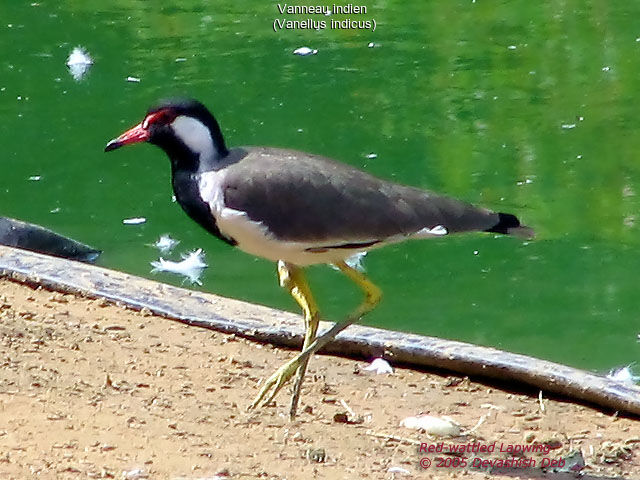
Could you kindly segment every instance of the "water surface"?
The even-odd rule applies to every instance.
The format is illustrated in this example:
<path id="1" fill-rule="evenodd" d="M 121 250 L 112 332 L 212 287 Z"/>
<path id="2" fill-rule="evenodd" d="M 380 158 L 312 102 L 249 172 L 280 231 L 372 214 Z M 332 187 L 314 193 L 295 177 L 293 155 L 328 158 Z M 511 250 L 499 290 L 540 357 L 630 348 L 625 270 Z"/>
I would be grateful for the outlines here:
<path id="1" fill-rule="evenodd" d="M 192 223 L 172 200 L 168 163 L 159 149 L 144 145 L 104 155 L 105 142 L 141 119 L 147 107 L 161 97 L 184 95 L 199 98 L 216 113 L 229 145 L 273 145 L 324 154 L 384 177 L 445 193 L 501 211 L 516 213 L 539 233 L 534 243 L 501 236 L 476 234 L 395 245 L 368 255 L 365 264 L 371 278 L 386 292 L 383 304 L 366 320 L 369 324 L 488 345 L 599 371 L 637 361 L 640 352 L 638 312 L 638 186 L 640 179 L 638 120 L 640 56 L 640 3 L 572 0 L 547 4 L 525 1 L 373 2 L 360 20 L 376 19 L 376 30 L 273 30 L 273 20 L 280 17 L 276 3 L 195 1 L 166 1 L 161 5 L 136 0 L 67 2 L 35 2 L 5 2 L 0 8 L 0 101 L 3 174 L 0 178 L 0 214 L 41 224 L 103 249 L 103 266 L 178 284 L 182 281 L 167 274 L 151 274 L 150 262 L 159 256 L 149 245 L 165 232 L 182 241 L 176 252 L 203 247 L 210 266 L 203 279 L 203 290 L 295 311 L 297 306 L 277 285 L 273 264 L 227 247 Z M 334 270 L 321 266 L 309 269 L 310 280 L 326 316 L 335 320 L 357 304 L 360 293 Z M 69 75 L 64 62 L 74 46 L 83 45 L 96 62 L 80 83 Z M 300 58 L 291 51 L 306 44 L 319 54 Z M 122 225 L 122 218 L 147 217 L 141 226 Z"/>

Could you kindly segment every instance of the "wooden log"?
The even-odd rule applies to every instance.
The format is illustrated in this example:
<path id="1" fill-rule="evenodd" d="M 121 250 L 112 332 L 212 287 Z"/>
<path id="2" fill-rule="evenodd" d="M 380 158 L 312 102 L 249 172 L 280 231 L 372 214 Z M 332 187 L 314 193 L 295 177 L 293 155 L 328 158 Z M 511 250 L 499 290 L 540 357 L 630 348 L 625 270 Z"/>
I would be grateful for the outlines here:
<path id="1" fill-rule="evenodd" d="M 235 334 L 249 339 L 300 349 L 304 333 L 301 318 L 293 314 L 214 295 L 185 289 L 90 265 L 12 248 L 0 246 L 0 276 L 31 285 L 39 285 L 52 290 L 75 293 L 91 297 L 102 297 L 137 310 L 146 308 L 154 313 L 192 325 Z M 594 404 L 604 408 L 640 416 L 640 387 L 624 384 L 596 374 L 532 357 L 466 343 L 355 325 L 342 333 L 322 351 L 337 355 L 370 358 L 383 352 L 393 361 L 407 365 L 443 369 L 467 375 L 486 377 L 527 385 L 543 391 Z M 321 322 L 320 332 L 330 328 L 331 323 Z"/>

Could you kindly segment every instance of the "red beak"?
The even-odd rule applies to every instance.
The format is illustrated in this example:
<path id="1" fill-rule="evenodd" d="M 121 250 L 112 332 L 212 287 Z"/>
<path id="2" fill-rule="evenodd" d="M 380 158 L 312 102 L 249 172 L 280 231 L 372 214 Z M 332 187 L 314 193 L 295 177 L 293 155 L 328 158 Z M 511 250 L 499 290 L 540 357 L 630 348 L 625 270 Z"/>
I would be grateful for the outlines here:
<path id="1" fill-rule="evenodd" d="M 148 130 L 144 129 L 141 123 L 124 132 L 118 137 L 109 141 L 104 150 L 106 152 L 113 150 L 125 145 L 149 141 L 150 135 Z"/>

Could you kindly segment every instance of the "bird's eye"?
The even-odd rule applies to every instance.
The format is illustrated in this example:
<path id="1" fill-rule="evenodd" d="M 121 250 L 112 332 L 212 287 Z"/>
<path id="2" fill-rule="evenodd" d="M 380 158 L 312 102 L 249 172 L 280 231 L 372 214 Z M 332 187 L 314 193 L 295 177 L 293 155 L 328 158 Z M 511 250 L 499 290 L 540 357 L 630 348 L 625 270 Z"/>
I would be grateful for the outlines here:
<path id="1" fill-rule="evenodd" d="M 175 119 L 176 115 L 175 113 L 167 109 L 164 109 L 148 114 L 142 123 L 142 128 L 147 130 L 150 125 L 165 125 L 171 123 Z"/>

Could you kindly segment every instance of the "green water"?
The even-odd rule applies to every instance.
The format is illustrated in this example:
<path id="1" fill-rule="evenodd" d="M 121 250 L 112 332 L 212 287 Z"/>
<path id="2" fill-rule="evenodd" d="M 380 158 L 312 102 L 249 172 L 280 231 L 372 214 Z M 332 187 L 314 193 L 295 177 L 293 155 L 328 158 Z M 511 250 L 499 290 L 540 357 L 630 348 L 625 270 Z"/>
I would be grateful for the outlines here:
<path id="1" fill-rule="evenodd" d="M 396 245 L 370 254 L 365 263 L 370 276 L 386 292 L 383 304 L 366 320 L 369 324 L 489 345 L 600 371 L 638 360 L 640 240 L 638 224 L 640 177 L 638 106 L 640 102 L 640 3 L 572 0 L 562 2 L 498 1 L 378 1 L 369 4 L 367 15 L 310 18 L 376 20 L 376 30 L 273 30 L 273 19 L 304 19 L 310 16 L 280 16 L 276 3 L 193 1 L 69 1 L 41 1 L 36 4 L 8 0 L 0 5 L 0 138 L 2 142 L 0 214 L 38 223 L 105 250 L 99 264 L 178 285 L 181 280 L 168 274 L 151 274 L 149 263 L 160 255 L 148 245 L 165 232 L 182 241 L 176 253 L 202 246 L 210 266 L 203 278 L 203 290 L 296 311 L 295 303 L 277 286 L 273 264 L 235 250 L 209 236 L 185 216 L 171 198 L 168 162 L 160 150 L 145 144 L 104 155 L 104 143 L 141 119 L 147 107 L 161 97 L 184 95 L 199 98 L 216 113 L 230 145 L 274 145 L 325 154 L 384 177 L 446 193 L 497 210 L 516 213 L 539 233 L 535 242 L 478 234 Z M 309 269 L 310 280 L 325 314 L 335 320 L 356 304 L 360 293 L 336 272 L 320 265 Z M 77 83 L 67 71 L 65 60 L 75 45 L 83 45 L 96 61 L 87 76 Z M 319 50 L 317 56 L 299 57 L 291 52 L 304 44 Z M 122 218 L 146 216 L 145 225 L 123 226 Z M 126 82 L 128 76 L 139 77 L 140 83 Z"/>

